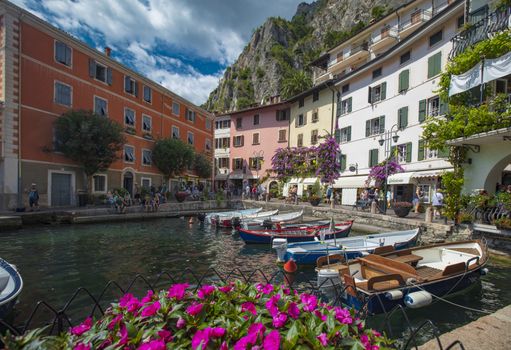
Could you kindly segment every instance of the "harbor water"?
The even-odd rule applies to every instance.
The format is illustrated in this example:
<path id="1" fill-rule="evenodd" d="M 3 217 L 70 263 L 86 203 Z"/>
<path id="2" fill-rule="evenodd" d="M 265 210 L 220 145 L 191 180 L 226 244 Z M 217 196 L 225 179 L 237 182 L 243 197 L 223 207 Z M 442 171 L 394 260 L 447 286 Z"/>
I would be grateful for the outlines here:
<path id="1" fill-rule="evenodd" d="M 62 307 L 79 287 L 85 287 L 95 296 L 99 295 L 108 281 L 115 280 L 125 287 L 138 273 L 152 281 L 164 270 L 177 279 L 187 268 L 199 276 L 212 268 L 225 273 L 237 268 L 243 271 L 261 270 L 268 276 L 280 270 L 276 262 L 276 255 L 269 245 L 246 245 L 237 235 L 229 230 L 217 230 L 181 219 L 161 219 L 149 221 L 87 225 L 28 227 L 17 231 L 1 233 L 0 257 L 15 265 L 19 270 L 24 281 L 24 288 L 10 320 L 16 324 L 21 324 L 28 318 L 36 303 L 42 299 L 57 308 Z M 491 263 L 488 274 L 467 290 L 450 297 L 449 301 L 476 309 L 492 312 L 511 303 L 511 293 L 509 289 L 511 270 L 507 262 Z M 407 315 L 413 325 L 418 325 L 427 319 L 431 319 L 441 332 L 449 331 L 480 317 L 480 313 L 441 302 L 421 309 L 407 310 Z M 392 336 L 396 338 L 407 336 L 405 316 L 395 315 L 391 320 Z M 300 267 L 295 281 L 303 286 L 310 282 L 315 283 L 316 276 L 312 267 Z M 84 293 L 79 293 L 72 306 L 90 310 L 91 301 Z M 110 288 L 104 297 L 110 301 L 118 297 L 120 292 Z M 374 317 L 367 322 L 378 329 L 383 321 L 382 317 Z M 432 337 L 432 330 L 427 327 L 421 336 L 421 343 Z M 142 293 L 148 288 L 139 279 L 134 289 Z M 35 319 L 44 323 L 44 313 L 38 312 Z M 75 318 L 83 316 L 77 311 Z M 170 283 L 168 278 L 161 285 Z"/>

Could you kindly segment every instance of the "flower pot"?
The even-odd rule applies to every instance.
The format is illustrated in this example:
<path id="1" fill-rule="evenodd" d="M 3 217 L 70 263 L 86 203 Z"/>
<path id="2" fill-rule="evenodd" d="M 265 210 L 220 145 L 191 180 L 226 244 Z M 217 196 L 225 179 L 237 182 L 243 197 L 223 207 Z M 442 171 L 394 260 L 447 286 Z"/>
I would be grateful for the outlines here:
<path id="1" fill-rule="evenodd" d="M 309 199 L 309 203 L 313 206 L 318 206 L 321 201 L 321 199 L 319 198 L 311 198 L 313 199 Z"/>
<path id="2" fill-rule="evenodd" d="M 411 209 L 411 207 L 395 207 L 393 209 L 395 213 L 398 217 L 406 217 L 409 213 Z"/>
<path id="3" fill-rule="evenodd" d="M 188 193 L 184 192 L 180 192 L 182 191 L 175 193 L 175 197 L 178 202 L 184 202 L 186 198 L 188 195 Z"/>

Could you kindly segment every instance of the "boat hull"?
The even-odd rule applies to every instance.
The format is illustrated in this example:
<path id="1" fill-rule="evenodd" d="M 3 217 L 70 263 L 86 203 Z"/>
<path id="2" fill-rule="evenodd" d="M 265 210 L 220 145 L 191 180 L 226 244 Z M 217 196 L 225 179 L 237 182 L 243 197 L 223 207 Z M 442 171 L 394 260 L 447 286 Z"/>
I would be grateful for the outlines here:
<path id="1" fill-rule="evenodd" d="M 0 319 L 3 319 L 9 314 L 16 303 L 18 297 L 22 290 L 23 286 L 23 281 L 19 273 L 14 266 L 2 259 L 0 259 L 0 270 L 2 273 L 2 278 L 6 278 L 8 275 L 8 279 L 6 284 L 0 292 Z"/>

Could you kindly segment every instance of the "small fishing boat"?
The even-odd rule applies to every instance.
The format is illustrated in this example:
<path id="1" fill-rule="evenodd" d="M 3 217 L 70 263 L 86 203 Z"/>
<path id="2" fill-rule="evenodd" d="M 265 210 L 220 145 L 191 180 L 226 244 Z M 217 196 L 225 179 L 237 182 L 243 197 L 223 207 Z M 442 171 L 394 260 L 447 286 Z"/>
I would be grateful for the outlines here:
<path id="1" fill-rule="evenodd" d="M 222 215 L 218 216 L 218 221 L 215 216 L 214 220 L 215 220 L 217 226 L 227 228 L 235 227 L 239 227 L 244 220 L 260 219 L 264 220 L 274 215 L 278 214 L 278 208 L 277 210 L 265 211 L 254 213 L 245 214 L 230 216 L 232 215 L 226 215 L 228 216 Z"/>
<path id="2" fill-rule="evenodd" d="M 295 262 L 303 264 L 312 264 L 316 263 L 317 259 L 323 256 L 334 254 L 342 255 L 347 260 L 374 253 L 377 248 L 381 252 L 385 251 L 383 247 L 389 247 L 393 250 L 404 249 L 415 245 L 420 235 L 420 229 L 391 232 L 338 239 L 327 239 L 323 241 L 319 241 L 287 244 L 285 247 L 286 251 L 283 259 L 286 261 L 292 258 Z M 277 252 L 280 260 L 282 254 L 282 250 Z"/>
<path id="3" fill-rule="evenodd" d="M 9 314 L 16 302 L 17 298 L 21 291 L 23 287 L 23 282 L 21 276 L 14 266 L 10 264 L 4 260 L 0 258 L 0 319 L 4 318 Z"/>
<path id="4" fill-rule="evenodd" d="M 211 224 L 212 220 L 211 219 L 217 216 L 223 216 L 221 215 L 228 216 L 238 216 L 257 213 L 261 211 L 262 211 L 262 207 L 260 208 L 242 209 L 238 210 L 221 212 L 215 212 L 209 213 L 205 215 L 203 221 L 207 224 Z M 199 216 L 199 220 L 201 220 L 202 216 Z"/>
<path id="5" fill-rule="evenodd" d="M 348 221 L 335 224 L 333 230 L 329 223 L 323 225 L 292 228 L 270 229 L 255 230 L 239 229 L 239 236 L 247 243 L 258 243 L 267 244 L 278 238 L 280 242 L 283 238 L 288 242 L 299 242 L 312 241 L 317 237 L 324 234 L 327 239 L 339 238 L 348 236 L 352 228 L 353 221 Z"/>
<path id="6" fill-rule="evenodd" d="M 488 273 L 484 267 L 488 259 L 487 245 L 479 240 L 457 242 L 445 243 L 411 248 L 399 251 L 390 251 L 381 255 L 371 254 L 336 267 L 335 269 L 321 268 L 319 272 L 324 272 L 322 281 L 318 278 L 319 285 L 338 285 L 343 303 L 350 305 L 358 309 L 365 308 L 372 314 L 376 314 L 391 311 L 397 304 L 413 308 L 418 308 L 426 306 L 432 303 L 433 298 L 441 298 L 464 289 L 477 282 L 481 274 Z M 327 281 L 325 278 L 329 273 L 331 277 Z"/>
<path id="7" fill-rule="evenodd" d="M 269 217 L 265 218 L 260 217 L 249 219 L 245 219 L 241 220 L 241 226 L 246 229 L 250 226 L 263 226 L 267 229 L 272 229 L 277 224 L 282 225 L 286 223 L 291 223 L 299 221 L 303 218 L 303 209 L 302 211 L 292 212 L 280 214 L 273 215 Z"/>

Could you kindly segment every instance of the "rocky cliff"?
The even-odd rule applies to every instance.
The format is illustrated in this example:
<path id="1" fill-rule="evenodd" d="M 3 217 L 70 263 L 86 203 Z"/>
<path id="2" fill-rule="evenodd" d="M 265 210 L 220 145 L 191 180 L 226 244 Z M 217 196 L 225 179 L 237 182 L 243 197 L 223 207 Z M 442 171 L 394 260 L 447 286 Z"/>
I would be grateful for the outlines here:
<path id="1" fill-rule="evenodd" d="M 217 88 L 211 92 L 208 100 L 203 107 L 211 111 L 224 112 L 237 110 L 260 103 L 272 96 L 294 92 L 289 87 L 297 84 L 303 87 L 311 84 L 309 63 L 318 57 L 320 53 L 340 42 L 367 25 L 372 20 L 380 18 L 397 6 L 401 5 L 405 1 L 391 0 L 319 0 L 310 4 L 304 3 L 298 5 L 296 13 L 290 21 L 273 17 L 266 20 L 264 24 L 255 30 L 249 42 L 234 64 L 227 68 Z"/>

